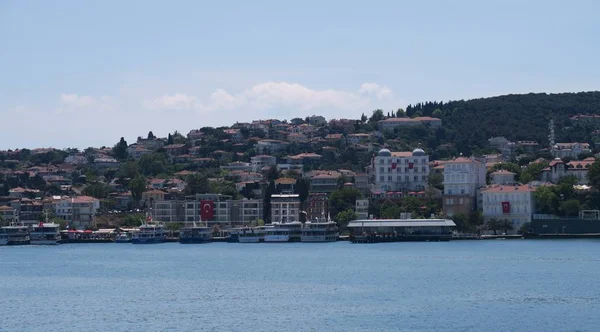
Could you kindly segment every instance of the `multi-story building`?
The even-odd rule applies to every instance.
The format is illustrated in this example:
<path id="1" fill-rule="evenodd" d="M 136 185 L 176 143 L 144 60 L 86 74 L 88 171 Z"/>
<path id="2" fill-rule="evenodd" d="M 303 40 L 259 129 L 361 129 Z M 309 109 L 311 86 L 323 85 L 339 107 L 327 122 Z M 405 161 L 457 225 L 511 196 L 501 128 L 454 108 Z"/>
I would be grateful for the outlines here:
<path id="1" fill-rule="evenodd" d="M 512 172 L 505 170 L 501 169 L 490 174 L 491 184 L 511 185 L 516 183 L 515 178 L 516 174 Z"/>
<path id="2" fill-rule="evenodd" d="M 253 171 L 255 172 L 259 172 L 264 167 L 268 167 L 277 165 L 276 164 L 276 157 L 268 155 L 257 155 L 250 158 L 250 163 Z"/>
<path id="3" fill-rule="evenodd" d="M 587 176 L 590 167 L 595 162 L 595 158 L 590 157 L 580 161 L 571 161 L 565 164 L 559 157 L 549 163 L 549 166 L 542 170 L 541 180 L 545 182 L 557 183 L 562 178 L 568 176 L 573 176 L 577 178 L 578 184 L 583 185 L 588 184 L 589 180 Z"/>
<path id="4" fill-rule="evenodd" d="M 310 191 L 313 192 L 326 193 L 330 193 L 337 189 L 338 185 L 338 180 L 341 175 L 339 172 L 333 171 L 318 171 L 313 174 L 310 178 Z"/>
<path id="5" fill-rule="evenodd" d="M 41 200 L 34 200 L 23 198 L 15 202 L 11 202 L 11 206 L 17 210 L 19 222 L 24 224 L 28 226 L 36 224 L 41 220 L 40 217 L 43 211 L 43 205 Z"/>
<path id="6" fill-rule="evenodd" d="M 514 232 L 518 231 L 523 223 L 530 222 L 535 208 L 533 196 L 534 187 L 526 185 L 516 185 L 512 186 L 506 185 L 494 185 L 481 190 L 483 210 L 483 216 L 486 221 L 491 218 L 504 219 L 509 220 L 512 224 Z"/>
<path id="7" fill-rule="evenodd" d="M 265 139 L 258 141 L 254 146 L 258 153 L 261 154 L 273 153 L 278 152 L 284 150 L 288 143 L 283 141 L 270 139 Z"/>
<path id="8" fill-rule="evenodd" d="M 307 200 L 306 213 L 307 211 L 307 220 L 312 221 L 317 220 L 321 220 L 327 218 L 328 214 L 328 202 L 326 193 L 321 193 L 311 192 L 308 197 Z"/>
<path id="9" fill-rule="evenodd" d="M 359 190 L 364 193 L 370 192 L 369 191 L 369 178 L 367 174 L 365 173 L 356 173 L 354 177 L 355 179 L 355 188 Z"/>
<path id="10" fill-rule="evenodd" d="M 271 223 L 292 222 L 299 221 L 300 207 L 300 200 L 298 194 L 276 194 L 271 196 Z"/>
<path id="11" fill-rule="evenodd" d="M 485 160 L 480 160 L 473 157 L 470 158 L 460 157 L 453 160 L 444 162 L 444 195 L 443 206 L 444 214 L 450 216 L 460 213 L 467 214 L 476 208 L 477 196 L 477 189 L 486 185 L 486 165 Z"/>
<path id="12" fill-rule="evenodd" d="M 94 222 L 94 218 L 98 209 L 100 208 L 100 202 L 98 199 L 88 196 L 77 196 L 75 197 L 63 197 L 54 201 L 54 211 L 56 216 L 66 221 L 69 226 L 79 228 L 88 228 L 93 226 Z"/>
<path id="13" fill-rule="evenodd" d="M 364 220 L 364 219 L 368 219 L 369 215 L 369 200 L 367 199 L 357 199 L 355 205 L 355 212 L 358 218 Z"/>
<path id="14" fill-rule="evenodd" d="M 557 143 L 552 147 L 551 151 L 552 155 L 556 158 L 577 158 L 580 154 L 587 153 L 591 153 L 590 145 L 587 143 L 581 143 L 575 142 L 573 143 Z"/>
<path id="15" fill-rule="evenodd" d="M 428 183 L 429 167 L 429 156 L 421 149 L 418 148 L 411 152 L 392 152 L 387 149 L 381 149 L 373 159 L 372 168 L 374 176 L 374 183 L 375 191 L 420 191 L 425 189 Z"/>
<path id="16" fill-rule="evenodd" d="M 0 206 L 0 215 L 2 223 L 7 224 L 9 224 L 17 220 L 17 211 L 15 208 L 8 206 Z"/>

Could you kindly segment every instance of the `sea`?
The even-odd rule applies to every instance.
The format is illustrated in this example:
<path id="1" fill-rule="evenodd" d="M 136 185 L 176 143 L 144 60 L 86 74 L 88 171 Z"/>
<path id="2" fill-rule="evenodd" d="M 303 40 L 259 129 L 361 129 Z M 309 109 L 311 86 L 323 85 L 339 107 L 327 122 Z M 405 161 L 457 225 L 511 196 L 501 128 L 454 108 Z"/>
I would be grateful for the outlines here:
<path id="1" fill-rule="evenodd" d="M 185 245 L 174 243 L 141 245 L 123 244 L 68 244 L 56 246 L 0 246 L 0 331 L 528 331 L 600 331 L 600 240 L 488 240 L 477 241 L 363 244 L 344 242 L 329 243 L 243 244 L 218 243 Z"/>

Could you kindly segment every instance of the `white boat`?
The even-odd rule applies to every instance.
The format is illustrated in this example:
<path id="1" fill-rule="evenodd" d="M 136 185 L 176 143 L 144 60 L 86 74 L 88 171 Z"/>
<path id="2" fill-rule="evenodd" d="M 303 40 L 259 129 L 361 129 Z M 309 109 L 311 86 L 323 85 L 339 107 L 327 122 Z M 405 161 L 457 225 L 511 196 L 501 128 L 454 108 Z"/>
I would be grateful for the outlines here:
<path id="1" fill-rule="evenodd" d="M 257 243 L 265 241 L 265 226 L 257 226 L 259 227 L 244 228 L 238 229 L 238 241 L 241 243 Z"/>
<path id="2" fill-rule="evenodd" d="M 33 226 L 33 227 L 30 233 L 30 244 L 35 245 L 54 245 L 59 244 L 61 240 L 60 231 L 60 225 L 56 223 L 48 222 L 41 222 L 37 225 Z"/>
<path id="3" fill-rule="evenodd" d="M 121 232 L 116 236 L 115 241 L 117 243 L 130 243 L 131 241 L 131 236 L 129 233 L 125 232 Z"/>
<path id="4" fill-rule="evenodd" d="M 30 238 L 28 226 L 20 225 L 14 223 L 9 226 L 2 227 L 0 230 L 0 245 L 2 245 L 2 238 L 4 237 L 7 239 L 5 244 L 12 245 L 22 245 L 30 243 Z"/>
<path id="5" fill-rule="evenodd" d="M 301 238 L 301 242 L 333 242 L 338 240 L 339 234 L 338 228 L 336 222 L 332 221 L 322 221 L 312 222 L 308 221 L 303 225 Z"/>
<path id="6" fill-rule="evenodd" d="M 8 235 L 2 231 L 0 231 L 0 246 L 3 246 L 8 244 Z"/>
<path id="7" fill-rule="evenodd" d="M 264 242 L 295 242 L 300 241 L 300 237 L 302 232 L 302 222 L 290 222 L 288 223 L 274 223 L 270 225 L 265 227 L 265 231 Z"/>
<path id="8" fill-rule="evenodd" d="M 152 221 L 152 217 L 148 216 L 145 222 L 137 229 L 132 232 L 132 237 L 131 242 L 134 244 L 143 244 L 160 243 L 165 242 L 166 238 L 165 232 L 163 224 Z"/>
<path id="9" fill-rule="evenodd" d="M 184 227 L 180 229 L 179 238 L 179 242 L 183 244 L 193 244 L 208 243 L 212 242 L 212 238 L 213 232 L 212 228 L 205 226 L 197 226 L 194 222 L 193 226 Z"/>

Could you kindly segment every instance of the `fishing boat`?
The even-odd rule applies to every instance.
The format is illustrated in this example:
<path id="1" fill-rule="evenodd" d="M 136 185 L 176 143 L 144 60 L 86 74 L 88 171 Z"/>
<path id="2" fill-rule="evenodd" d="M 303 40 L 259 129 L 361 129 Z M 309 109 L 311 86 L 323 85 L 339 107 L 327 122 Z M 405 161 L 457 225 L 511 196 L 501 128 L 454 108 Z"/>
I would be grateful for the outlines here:
<path id="1" fill-rule="evenodd" d="M 20 225 L 13 223 L 9 226 L 5 226 L 0 229 L 0 245 L 2 245 L 2 237 L 5 237 L 7 245 L 24 245 L 30 243 L 30 238 L 28 226 Z"/>
<path id="2" fill-rule="evenodd" d="M 145 244 L 160 243 L 165 242 L 166 238 L 165 234 L 164 225 L 158 222 L 153 222 L 151 214 L 150 216 L 149 214 L 145 221 L 138 229 L 134 230 L 132 234 L 131 243 L 136 244 Z"/>
<path id="3" fill-rule="evenodd" d="M 180 229 L 179 238 L 179 242 L 183 244 L 191 244 L 208 243 L 212 242 L 212 229 L 206 225 L 207 226 L 198 226 L 195 222 L 190 226 L 184 227 Z"/>

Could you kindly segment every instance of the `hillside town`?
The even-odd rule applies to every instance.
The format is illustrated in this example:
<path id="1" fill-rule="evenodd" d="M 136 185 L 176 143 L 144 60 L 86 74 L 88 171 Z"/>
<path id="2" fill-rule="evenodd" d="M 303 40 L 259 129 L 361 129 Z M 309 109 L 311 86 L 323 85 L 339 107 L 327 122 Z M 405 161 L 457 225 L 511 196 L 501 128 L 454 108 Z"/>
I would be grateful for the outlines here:
<path id="1" fill-rule="evenodd" d="M 553 121 L 548 124 L 548 141 L 510 141 L 503 137 L 488 137 L 487 148 L 474 150 L 469 155 L 460 153 L 449 143 L 436 145 L 428 140 L 443 134 L 444 122 L 438 117 L 406 116 L 402 109 L 387 115 L 377 109 L 369 118 L 363 114 L 359 119 L 327 119 L 318 115 L 288 120 L 272 119 L 233 124 L 223 128 L 201 127 L 184 134 L 175 132 L 165 137 L 157 137 L 151 132 L 130 143 L 123 138 L 113 146 L 63 149 L 45 148 L 0 151 L 0 222 L 4 225 L 15 223 L 31 226 L 48 216 L 64 229 L 92 229 L 138 225 L 147 215 L 173 229 L 195 221 L 217 229 L 309 220 L 334 220 L 342 230 L 353 220 L 410 218 L 414 219 L 449 218 L 457 224 L 457 232 L 474 234 L 528 232 L 533 219 L 579 217 L 584 211 L 600 209 L 600 200 L 597 193 L 600 171 L 598 148 L 593 142 L 555 142 Z M 570 120 L 599 124 L 598 116 L 578 115 Z"/>

